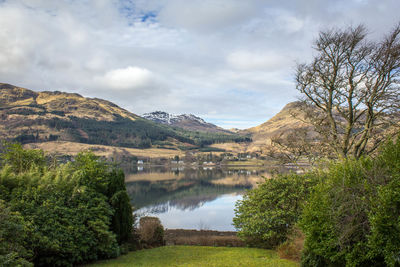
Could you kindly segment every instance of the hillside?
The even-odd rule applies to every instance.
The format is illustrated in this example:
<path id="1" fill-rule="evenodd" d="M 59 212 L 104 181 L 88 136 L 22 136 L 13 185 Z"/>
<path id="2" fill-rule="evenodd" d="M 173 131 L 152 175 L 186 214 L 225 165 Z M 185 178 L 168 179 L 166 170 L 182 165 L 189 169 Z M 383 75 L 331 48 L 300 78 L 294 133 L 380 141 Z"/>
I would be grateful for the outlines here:
<path id="1" fill-rule="evenodd" d="M 147 113 L 143 114 L 142 117 L 155 122 L 167 125 L 174 127 L 182 128 L 191 131 L 209 132 L 218 133 L 226 133 L 231 134 L 231 132 L 215 125 L 210 123 L 208 123 L 201 118 L 196 116 L 192 114 L 186 114 L 176 115 L 168 113 L 161 111 L 154 111 L 156 112 Z"/>
<path id="2" fill-rule="evenodd" d="M 282 110 L 273 117 L 264 123 L 258 126 L 247 129 L 246 131 L 252 135 L 252 142 L 247 146 L 246 150 L 249 152 L 263 151 L 271 148 L 271 139 L 280 136 L 285 137 L 289 134 L 293 133 L 297 130 L 301 129 L 305 129 L 312 132 L 312 128 L 301 120 L 304 116 L 301 110 L 301 102 L 291 102 L 285 106 Z"/>
<path id="3" fill-rule="evenodd" d="M 308 131 L 311 135 L 315 135 L 310 126 L 300 120 L 305 117 L 301 109 L 301 102 L 291 102 L 285 106 L 282 110 L 273 117 L 260 125 L 244 130 L 237 130 L 237 134 L 246 134 L 251 136 L 252 141 L 247 143 L 226 143 L 214 144 L 211 146 L 217 148 L 236 153 L 248 153 L 257 152 L 265 155 L 277 148 L 272 148 L 271 139 L 278 137 L 286 138 L 289 135 L 295 133 L 296 130 L 303 129 Z"/>
<path id="4" fill-rule="evenodd" d="M 140 117 L 108 101 L 95 98 L 86 98 L 78 94 L 59 92 L 37 92 L 8 84 L 0 83 L 0 133 L 3 138 L 12 141 L 17 141 L 23 143 L 33 143 L 53 141 L 65 141 L 92 144 L 96 144 L 134 148 L 148 148 L 153 147 L 178 149 L 188 149 L 207 145 L 217 142 L 236 141 L 244 141 L 249 139 L 235 135 L 211 133 L 200 133 L 177 129 L 164 125 L 158 124 Z"/>
<path id="5" fill-rule="evenodd" d="M 323 138 L 314 130 L 314 126 L 306 123 L 305 115 L 306 111 L 303 103 L 299 102 L 293 102 L 286 105 L 282 110 L 269 120 L 258 126 L 244 130 L 252 136 L 252 141 L 246 146 L 245 151 L 250 152 L 262 152 L 264 155 L 272 152 L 279 152 L 282 147 L 272 145 L 271 140 L 279 140 L 287 145 L 300 148 L 302 146 L 312 150 L 318 154 L 322 153 L 329 154 L 329 149 L 325 142 L 322 142 Z M 378 137 L 385 136 L 393 136 L 398 129 L 400 124 L 398 118 L 390 117 L 391 121 L 393 125 L 382 123 L 379 127 L 375 128 L 374 134 Z M 222 144 L 220 145 L 215 145 L 222 148 L 228 144 Z M 338 124 L 338 127 L 345 127 L 344 124 Z M 371 140 L 368 146 L 373 145 Z"/>

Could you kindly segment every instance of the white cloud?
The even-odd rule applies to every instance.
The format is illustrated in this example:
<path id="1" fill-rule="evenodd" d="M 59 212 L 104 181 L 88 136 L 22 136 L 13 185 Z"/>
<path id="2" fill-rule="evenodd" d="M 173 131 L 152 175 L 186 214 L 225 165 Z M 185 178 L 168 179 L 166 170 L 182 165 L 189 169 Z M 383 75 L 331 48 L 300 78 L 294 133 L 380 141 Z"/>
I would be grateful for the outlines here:
<path id="1" fill-rule="evenodd" d="M 0 69 L 2 73 L 12 72 L 25 69 L 29 63 L 30 59 L 34 53 L 35 46 L 39 44 L 36 40 L 31 40 L 27 34 L 26 36 L 27 31 L 40 34 L 31 25 L 33 24 L 24 25 L 25 22 L 24 15 L 19 9 L 13 8 L 5 8 L 0 10 L 0 39 L 2 40 L 0 43 Z"/>
<path id="2" fill-rule="evenodd" d="M 303 29 L 304 25 L 305 27 L 305 23 L 302 19 L 295 17 L 296 16 L 286 14 L 280 17 L 279 16 L 278 23 L 281 24 L 282 24 L 283 28 L 289 33 L 293 33 L 298 32 Z"/>
<path id="3" fill-rule="evenodd" d="M 266 71 L 269 70 L 276 70 L 288 65 L 288 58 L 284 56 L 278 52 L 269 51 L 265 52 L 252 52 L 244 50 L 241 50 L 233 52 L 227 56 L 227 63 L 233 67 L 242 70 L 259 70 L 261 69 Z"/>
<path id="4" fill-rule="evenodd" d="M 259 11 L 253 1 L 229 0 L 221 0 L 217 1 L 213 0 L 193 0 L 189 1 L 185 0 L 170 0 L 159 13 L 160 21 L 169 26 L 176 27 L 181 27 L 186 29 L 204 32 L 214 31 L 213 32 L 245 22 Z"/>
<path id="5" fill-rule="evenodd" d="M 362 1 L 272 0 L 267 1 L 249 0 L 135 0 L 61 1 L 39 0 L 0 0 L 0 81 L 37 90 L 61 90 L 80 93 L 87 96 L 105 98 L 137 114 L 161 109 L 174 113 L 191 113 L 205 116 L 217 124 L 233 126 L 243 127 L 266 120 L 289 101 L 294 100 L 297 94 L 293 80 L 294 65 L 298 62 L 308 61 L 312 55 L 312 43 L 321 28 L 346 26 L 364 23 L 370 30 L 373 37 L 380 37 L 397 23 L 400 4 L 398 0 L 381 1 L 377 0 Z"/>
<path id="6" fill-rule="evenodd" d="M 154 82 L 154 78 L 152 74 L 149 70 L 142 68 L 129 66 L 129 67 L 111 70 L 107 72 L 102 76 L 95 77 L 95 80 L 98 84 L 108 88 L 109 89 L 125 90 L 136 89 L 142 89 L 151 86 Z"/>

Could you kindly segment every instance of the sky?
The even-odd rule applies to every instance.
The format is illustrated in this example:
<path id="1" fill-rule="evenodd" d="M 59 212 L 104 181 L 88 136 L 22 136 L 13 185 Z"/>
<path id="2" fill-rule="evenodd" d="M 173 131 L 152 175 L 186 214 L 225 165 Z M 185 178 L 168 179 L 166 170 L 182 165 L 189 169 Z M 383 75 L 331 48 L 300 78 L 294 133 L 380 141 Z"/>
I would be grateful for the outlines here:
<path id="1" fill-rule="evenodd" d="M 87 97 L 96 97 L 108 100 L 138 115 L 158 110 L 176 114 L 191 113 L 224 128 L 247 128 L 261 124 L 270 118 L 289 102 L 294 101 L 299 97 L 294 80 L 294 72 L 296 64 L 309 62 L 313 56 L 312 44 L 321 30 L 354 26 L 362 23 L 368 28 L 371 39 L 378 40 L 400 22 L 400 0 L 191 0 L 0 0 L 0 82 L 8 83 L 37 91 L 54 90 L 78 93 Z"/>

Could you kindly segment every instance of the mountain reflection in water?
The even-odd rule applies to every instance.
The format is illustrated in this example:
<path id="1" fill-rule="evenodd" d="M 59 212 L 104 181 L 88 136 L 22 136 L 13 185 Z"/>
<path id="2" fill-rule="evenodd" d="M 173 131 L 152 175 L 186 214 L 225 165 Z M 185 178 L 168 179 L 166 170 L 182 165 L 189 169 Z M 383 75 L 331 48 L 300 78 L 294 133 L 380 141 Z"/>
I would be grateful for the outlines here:
<path id="1" fill-rule="evenodd" d="M 273 172 L 283 172 L 288 171 L 282 168 L 256 169 L 257 168 L 241 169 L 215 168 L 170 168 L 166 166 L 148 168 L 144 167 L 138 171 L 127 173 L 126 178 L 126 187 L 132 203 L 139 216 L 143 215 L 156 216 L 160 218 L 165 227 L 170 228 L 196 228 L 196 225 L 205 224 L 211 229 L 220 230 L 234 230 L 231 224 L 233 214 L 234 204 L 246 190 L 252 188 L 265 179 L 263 177 L 269 178 Z"/>

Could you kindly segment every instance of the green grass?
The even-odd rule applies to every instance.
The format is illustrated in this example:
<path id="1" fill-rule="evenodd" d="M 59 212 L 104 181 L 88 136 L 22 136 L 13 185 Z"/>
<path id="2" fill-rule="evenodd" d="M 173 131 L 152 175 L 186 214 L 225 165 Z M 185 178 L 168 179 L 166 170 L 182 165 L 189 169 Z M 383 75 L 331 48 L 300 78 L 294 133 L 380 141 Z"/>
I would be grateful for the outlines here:
<path id="1" fill-rule="evenodd" d="M 298 263 L 282 259 L 277 256 L 276 252 L 269 250 L 250 248 L 207 247 L 203 246 L 166 246 L 152 249 L 136 251 L 112 260 L 102 261 L 97 262 L 88 266 L 94 267 L 99 266 L 113 266 L 117 267 L 134 266 L 147 266 L 151 267 L 164 266 L 192 266 L 194 267 L 203 266 L 227 267 L 242 266 L 248 267 L 255 266 L 298 267 Z"/>

